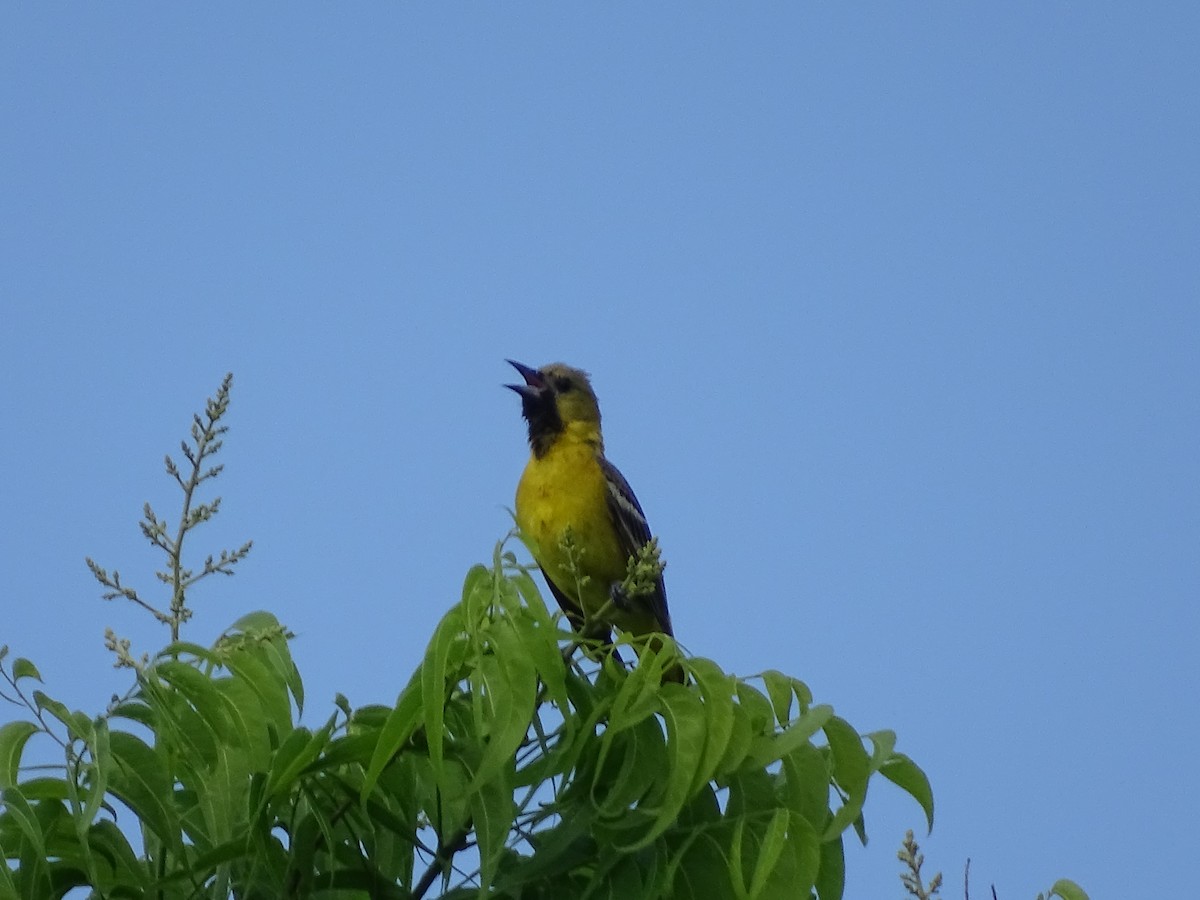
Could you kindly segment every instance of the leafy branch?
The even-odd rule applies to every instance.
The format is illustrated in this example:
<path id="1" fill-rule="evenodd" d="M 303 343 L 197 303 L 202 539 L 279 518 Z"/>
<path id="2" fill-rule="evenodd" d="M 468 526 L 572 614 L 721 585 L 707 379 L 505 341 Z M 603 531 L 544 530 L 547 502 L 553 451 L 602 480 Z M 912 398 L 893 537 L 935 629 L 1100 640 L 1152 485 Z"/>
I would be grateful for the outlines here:
<path id="1" fill-rule="evenodd" d="M 248 555 L 252 547 L 252 540 L 239 547 L 208 555 L 198 571 L 184 565 L 184 543 L 191 530 L 215 517 L 220 508 L 221 498 L 216 496 L 211 502 L 197 502 L 196 491 L 203 483 L 217 478 L 224 468 L 223 464 L 211 465 L 211 459 L 221 450 L 228 427 L 221 422 L 228 410 L 232 373 L 226 375 L 215 395 L 207 400 L 203 414 L 194 414 L 190 432 L 191 441 L 181 441 L 181 451 L 187 464 L 183 469 L 167 454 L 164 468 L 183 493 L 182 511 L 174 529 L 155 513 L 149 502 L 145 503 L 139 529 L 151 545 L 163 551 L 167 559 L 165 568 L 156 572 L 156 577 L 170 588 L 168 608 L 163 609 L 143 599 L 136 589 L 122 582 L 119 570 L 110 572 L 88 557 L 85 561 L 93 575 L 107 590 L 101 595 L 105 601 L 123 597 L 148 612 L 170 628 L 172 642 L 178 641 L 181 625 L 190 619 L 192 611 L 187 604 L 187 592 L 196 583 L 214 574 L 232 575 L 236 565 Z M 109 633 L 105 641 L 118 655 L 118 665 L 130 665 L 129 644 Z"/>
<path id="2" fill-rule="evenodd" d="M 0 689 L 0 697 L 12 704 L 25 707 L 34 715 L 40 727 L 32 726 L 35 730 L 45 733 L 65 750 L 69 752 L 69 741 L 60 737 L 45 716 L 44 704 L 45 698 L 41 691 L 33 690 L 32 697 L 26 694 L 19 683 L 24 679 L 30 679 L 40 683 L 42 679 L 39 671 L 33 662 L 25 658 L 16 658 L 12 663 L 10 668 L 5 666 L 9 651 L 9 646 L 0 646 L 0 677 L 7 685 L 7 691 Z M 30 730 L 29 735 L 35 732 Z"/>

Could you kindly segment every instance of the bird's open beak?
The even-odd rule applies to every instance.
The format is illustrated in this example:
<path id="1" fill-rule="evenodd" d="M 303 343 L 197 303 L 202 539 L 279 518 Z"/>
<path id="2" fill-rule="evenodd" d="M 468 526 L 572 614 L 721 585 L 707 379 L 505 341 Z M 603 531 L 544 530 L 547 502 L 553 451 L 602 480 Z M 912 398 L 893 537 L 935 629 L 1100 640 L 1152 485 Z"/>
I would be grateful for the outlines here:
<path id="1" fill-rule="evenodd" d="M 512 360 L 505 360 L 515 368 L 525 381 L 523 385 L 508 384 L 504 385 L 519 394 L 522 398 L 533 401 L 539 399 L 547 385 L 545 377 L 537 370 Z"/>

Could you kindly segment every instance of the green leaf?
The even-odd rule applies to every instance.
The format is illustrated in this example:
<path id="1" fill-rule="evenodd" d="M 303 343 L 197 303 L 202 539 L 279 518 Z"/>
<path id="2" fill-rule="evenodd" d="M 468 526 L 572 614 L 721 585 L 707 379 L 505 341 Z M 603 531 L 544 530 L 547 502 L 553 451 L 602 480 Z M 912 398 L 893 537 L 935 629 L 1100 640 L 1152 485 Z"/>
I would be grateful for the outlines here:
<path id="1" fill-rule="evenodd" d="M 494 653 L 483 658 L 481 667 L 483 675 L 485 704 L 487 708 L 487 741 L 470 789 L 474 790 L 512 764 L 517 750 L 529 729 L 534 710 L 537 690 L 537 676 L 533 661 L 524 653 L 521 640 L 510 619 L 499 619 L 493 623 L 490 633 Z"/>
<path id="2" fill-rule="evenodd" d="M 208 875 L 219 866 L 247 857 L 250 849 L 244 836 L 240 837 L 217 845 L 191 860 L 190 868 L 180 870 L 175 874 L 168 876 L 163 880 L 168 882 L 175 880 L 182 881 L 199 875 L 203 877 Z"/>
<path id="3" fill-rule="evenodd" d="M 110 747 L 110 734 L 107 720 L 101 716 L 93 722 L 93 730 L 88 742 L 90 759 L 86 765 L 87 776 L 86 780 L 85 801 L 80 821 L 84 823 L 92 823 L 104 802 L 107 789 L 109 776 L 115 766 Z"/>
<path id="4" fill-rule="evenodd" d="M 769 670 L 762 673 L 762 679 L 772 706 L 775 718 L 780 727 L 786 727 L 791 720 L 791 707 L 793 696 L 791 678 L 776 670 Z"/>
<path id="5" fill-rule="evenodd" d="M 853 825 L 855 832 L 859 839 L 861 844 L 865 847 L 868 842 L 868 838 L 865 826 L 865 821 L 860 810 L 857 816 L 854 818 Z"/>
<path id="6" fill-rule="evenodd" d="M 731 900 L 735 895 L 730 880 L 731 862 L 728 855 L 728 849 L 714 832 L 697 830 L 692 832 L 668 864 L 665 881 L 672 889 L 663 895 L 678 900 Z"/>
<path id="7" fill-rule="evenodd" d="M 804 743 L 782 758 L 783 779 L 782 796 L 788 808 L 803 818 L 815 828 L 822 828 L 829 815 L 830 777 L 823 753 L 810 743 Z"/>
<path id="8" fill-rule="evenodd" d="M 137 736 L 121 731 L 113 731 L 110 735 L 110 749 L 116 764 L 109 780 L 109 790 L 132 810 L 144 827 L 148 828 L 167 847 L 176 848 L 180 846 L 181 834 L 173 803 L 172 779 L 158 754 Z"/>
<path id="9" fill-rule="evenodd" d="M 622 669 L 620 677 L 623 679 L 612 701 L 612 706 L 609 713 L 606 734 L 619 732 L 627 728 L 633 727 L 660 710 L 661 666 L 657 674 L 651 670 L 655 667 L 648 665 L 638 665 L 626 674 Z"/>
<path id="10" fill-rule="evenodd" d="M 178 661 L 185 657 L 190 657 L 195 661 L 202 662 L 214 667 L 222 665 L 223 661 L 220 654 L 210 649 L 195 643 L 181 640 L 170 643 L 156 655 L 155 661 L 171 660 Z"/>
<path id="11" fill-rule="evenodd" d="M 736 896 L 749 900 L 790 900 L 794 898 L 808 898 L 821 862 L 819 840 L 815 831 L 803 817 L 791 815 L 787 809 L 774 808 L 769 819 L 764 820 L 765 811 L 771 807 L 750 806 L 737 815 L 730 843 L 731 875 Z M 752 869 L 750 884 L 746 885 L 746 871 Z M 767 778 L 766 773 L 757 772 Z"/>
<path id="12" fill-rule="evenodd" d="M 704 784 L 711 780 L 720 768 L 728 750 L 737 724 L 733 699 L 735 687 L 735 679 L 721 671 L 710 659 L 693 659 L 690 666 L 692 674 L 702 696 L 706 722 L 706 737 L 702 756 L 693 778 L 691 789 L 694 793 Z"/>
<path id="13" fill-rule="evenodd" d="M 129 896 L 145 896 L 150 890 L 147 868 L 138 858 L 125 835 L 115 823 L 106 818 L 93 824 L 88 830 L 87 841 L 90 846 L 112 868 L 112 882 L 107 889 L 107 895 L 113 897 Z"/>
<path id="14" fill-rule="evenodd" d="M 350 711 L 347 727 L 350 733 L 361 733 L 381 729 L 393 711 L 393 705 L 375 704 L 369 704 Z M 414 680 L 410 676 L 410 681 Z"/>
<path id="15" fill-rule="evenodd" d="M 226 704 L 212 679 L 190 664 L 165 660 L 157 663 L 154 667 L 155 674 L 178 691 L 196 711 L 217 742 L 229 742 L 231 730 L 226 713 Z"/>
<path id="16" fill-rule="evenodd" d="M 245 827 L 248 816 L 248 788 L 251 778 L 245 750 L 227 745 L 218 745 L 213 763 L 207 772 L 199 772 L 196 782 L 199 804 L 204 814 L 203 830 L 189 826 L 189 835 L 201 851 L 209 849 L 212 845 L 231 839 L 238 830 Z"/>
<path id="17" fill-rule="evenodd" d="M 573 816 L 550 828 L 533 833 L 528 840 L 535 851 L 533 855 L 522 859 L 520 866 L 500 874 L 494 887 L 494 893 L 501 896 L 521 895 L 520 886 L 539 882 L 546 882 L 579 866 L 593 864 L 599 852 L 596 841 L 589 835 L 592 824 L 591 810 L 583 805 Z"/>
<path id="18" fill-rule="evenodd" d="M 508 576 L 510 581 L 516 586 L 527 607 L 540 624 L 545 624 L 553 626 L 553 620 L 545 601 L 537 587 L 533 578 L 526 570 L 522 569 Z"/>
<path id="19" fill-rule="evenodd" d="M 255 647 L 238 647 L 225 654 L 224 667 L 249 687 L 258 698 L 263 716 L 264 725 L 281 735 L 290 732 L 292 727 L 292 711 L 286 683 L 276 668 L 264 660 Z"/>
<path id="20" fill-rule="evenodd" d="M 495 593 L 495 581 L 492 571 L 480 563 L 470 568 L 465 578 L 461 599 L 461 606 L 466 622 L 472 624 L 486 618 Z"/>
<path id="21" fill-rule="evenodd" d="M 814 886 L 820 900 L 842 900 L 845 884 L 845 866 L 843 840 L 832 840 L 820 843 L 820 857 L 819 870 Z"/>
<path id="22" fill-rule="evenodd" d="M 557 740 L 549 741 L 547 751 L 524 764 L 515 774 L 513 787 L 529 787 L 569 773 L 576 768 L 591 771 L 596 767 L 586 756 L 595 756 L 598 751 L 603 752 L 606 745 L 596 739 L 596 729 L 608 708 L 602 703 L 591 705 L 591 699 L 579 700 L 586 695 L 576 689 L 575 685 L 581 682 L 590 689 L 591 685 L 573 672 L 567 681 L 575 695 L 576 712 L 567 718 L 575 720 L 573 726 L 564 725 L 563 731 Z M 544 736 L 541 714 L 545 707 L 539 707 L 535 712 L 536 728 L 541 728 Z"/>
<path id="23" fill-rule="evenodd" d="M 269 733 L 266 726 L 262 705 L 253 688 L 239 677 L 222 677 L 213 680 L 213 685 L 220 694 L 233 745 L 246 749 L 251 764 L 257 771 L 267 768 L 271 750 Z"/>
<path id="24" fill-rule="evenodd" d="M 319 770 L 330 770 L 337 767 L 349 765 L 357 769 L 367 770 L 378 742 L 378 733 L 360 733 L 340 736 L 329 741 L 321 755 L 305 769 L 304 775 Z"/>
<path id="25" fill-rule="evenodd" d="M 328 740 L 328 728 L 324 728 L 315 734 L 305 727 L 296 727 L 284 740 L 274 755 L 268 776 L 267 793 L 269 797 L 281 797 L 291 790 L 296 780 L 304 769 L 318 757 Z"/>
<path id="26" fill-rule="evenodd" d="M 882 766 L 893 754 L 897 739 L 896 732 L 889 730 L 882 730 L 868 733 L 864 736 L 872 741 L 872 748 L 871 759 L 869 768 L 871 772 L 878 771 Z"/>
<path id="27" fill-rule="evenodd" d="M 661 686 L 662 717 L 666 725 L 668 762 L 657 811 L 651 827 L 634 844 L 621 848 L 625 851 L 632 851 L 648 845 L 672 824 L 692 794 L 692 776 L 700 762 L 704 747 L 706 722 L 703 706 L 696 694 L 680 684 L 669 683 Z"/>
<path id="28" fill-rule="evenodd" d="M 755 766 L 765 766 L 783 757 L 799 746 L 807 742 L 820 730 L 827 727 L 830 721 L 835 719 L 832 707 L 825 705 L 818 705 L 812 707 L 793 721 L 789 726 L 779 733 L 771 733 L 760 735 L 753 740 L 748 756 L 749 761 Z"/>
<path id="29" fill-rule="evenodd" d="M 85 739 L 90 732 L 92 727 L 91 719 L 79 712 L 72 712 L 62 703 L 50 697 L 38 689 L 31 693 L 38 711 L 47 712 L 66 727 L 69 735 L 72 739 L 81 738 Z"/>
<path id="30" fill-rule="evenodd" d="M 909 794 L 919 803 L 926 815 L 928 831 L 932 830 L 934 819 L 934 800 L 931 787 L 926 774 L 908 756 L 894 752 L 880 768 L 880 773 Z"/>
<path id="31" fill-rule="evenodd" d="M 407 743 L 420 723 L 423 704 L 421 679 L 415 676 L 402 692 L 379 734 L 377 742 L 365 775 L 359 798 L 364 802 L 374 789 L 383 771 Z"/>
<path id="32" fill-rule="evenodd" d="M 422 700 L 429 758 L 434 776 L 441 784 L 444 780 L 444 710 L 450 686 L 447 682 L 452 660 L 455 656 L 465 628 L 462 607 L 455 606 L 442 618 L 427 649 L 420 671 Z"/>
<path id="33" fill-rule="evenodd" d="M 15 683 L 23 678 L 32 678 L 39 682 L 43 681 L 39 671 L 32 661 L 25 658 L 18 658 L 14 660 L 12 667 L 12 678 Z"/>
<path id="34" fill-rule="evenodd" d="M 109 714 L 109 719 L 125 719 L 135 722 L 151 731 L 156 730 L 157 726 L 156 713 L 147 701 L 144 692 L 139 696 L 133 699 L 122 701 L 112 708 Z"/>
<path id="35" fill-rule="evenodd" d="M 482 781 L 471 797 L 472 818 L 478 843 L 481 883 L 486 886 L 493 882 L 499 862 L 503 854 L 516 811 L 510 788 L 501 781 L 493 779 Z"/>
<path id="36" fill-rule="evenodd" d="M 762 834 L 762 839 L 756 855 L 755 865 L 748 891 L 748 896 L 755 899 L 761 896 L 774 870 L 787 842 L 787 834 L 790 817 L 789 810 L 780 808 L 774 811 L 771 818 Z M 801 896 L 803 892 L 797 891 L 797 896 Z"/>
<path id="37" fill-rule="evenodd" d="M 728 802 L 726 808 L 726 817 L 730 819 L 756 815 L 780 805 L 776 792 L 774 778 L 764 769 L 756 767 L 747 767 L 730 776 Z"/>
<path id="38" fill-rule="evenodd" d="M 813 702 L 813 695 L 806 683 L 793 677 L 791 681 L 793 694 L 795 695 L 800 711 L 805 713 Z"/>
<path id="39" fill-rule="evenodd" d="M 379 804 L 370 804 L 366 813 L 375 825 L 385 824 L 385 827 L 375 827 L 363 839 L 366 857 L 374 867 L 382 881 L 390 884 L 407 883 L 411 878 L 414 863 L 413 836 L 417 826 L 395 822 L 402 827 L 391 828 L 376 811 Z"/>
<path id="40" fill-rule="evenodd" d="M 662 729 L 656 718 L 647 718 L 635 727 L 620 733 L 612 743 L 604 745 L 613 752 L 600 754 L 591 783 L 591 798 L 601 818 L 618 819 L 634 804 L 641 800 L 655 783 L 664 777 L 669 764 Z"/>
<path id="41" fill-rule="evenodd" d="M 263 656 L 279 675 L 290 692 L 297 708 L 297 716 L 303 712 L 305 695 L 301 677 L 292 657 L 285 637 L 281 633 L 262 643 Z"/>
<path id="42" fill-rule="evenodd" d="M 1050 889 L 1050 896 L 1057 896 L 1065 900 L 1090 900 L 1085 891 L 1076 883 L 1067 879 L 1059 879 L 1054 883 Z"/>
<path id="43" fill-rule="evenodd" d="M 462 762 L 454 758 L 447 758 L 444 763 L 442 778 L 438 783 L 438 789 L 425 807 L 425 811 L 442 841 L 446 841 L 461 828 L 465 827 L 469 821 L 473 794 L 468 793 L 469 774 Z M 422 760 L 426 765 L 423 776 L 427 778 L 432 774 L 427 759 Z"/>
<path id="44" fill-rule="evenodd" d="M 18 780 L 20 763 L 25 744 L 31 736 L 40 729 L 32 722 L 14 721 L 0 727 L 0 789 L 15 787 Z"/>
<path id="45" fill-rule="evenodd" d="M 736 770 L 741 766 L 750 750 L 755 736 L 752 732 L 750 718 L 742 704 L 735 703 L 732 708 L 733 719 L 730 736 L 722 757 L 717 766 L 715 774 L 719 776 Z"/>
<path id="46" fill-rule="evenodd" d="M 21 890 L 15 894 L 0 894 L 6 900 L 19 896 L 24 900 L 38 900 L 62 895 L 51 887 L 51 877 L 62 877 L 68 872 L 79 872 L 78 861 L 81 855 L 74 841 L 72 822 L 64 804 L 59 802 L 40 802 L 14 810 L 24 799 L 11 790 L 0 796 L 0 833 L 3 837 L 4 855 L 15 862 L 15 881 Z M 73 883 L 63 880 L 64 889 L 69 890 Z"/>
<path id="47" fill-rule="evenodd" d="M 248 613 L 241 617 L 229 628 L 227 633 L 241 633 L 251 636 L 264 633 L 282 632 L 283 628 L 277 617 L 269 611 L 259 610 Z"/>
<path id="48" fill-rule="evenodd" d="M 832 758 L 832 775 L 838 784 L 848 795 L 848 799 L 835 813 L 825 830 L 822 840 L 832 840 L 840 836 L 845 829 L 859 818 L 866 795 L 870 761 L 859 735 L 847 721 L 832 715 L 823 727 Z"/>
<path id="49" fill-rule="evenodd" d="M 14 898 L 19 896 L 16 883 L 13 880 L 13 873 L 7 865 L 0 865 L 0 898 Z"/>
<path id="50" fill-rule="evenodd" d="M 746 712 L 750 720 L 751 732 L 756 735 L 774 733 L 774 717 L 773 708 L 769 700 L 759 691 L 745 681 L 738 681 L 737 690 L 738 703 Z"/>
<path id="51" fill-rule="evenodd" d="M 19 786 L 19 790 L 26 799 L 32 801 L 42 800 L 65 801 L 69 793 L 64 779 L 51 777 L 42 777 L 25 780 Z"/>
<path id="52" fill-rule="evenodd" d="M 627 673 L 618 666 L 619 687 L 606 721 L 604 731 L 599 738 L 599 751 L 596 755 L 593 788 L 604 770 L 610 754 L 621 752 L 626 744 L 624 733 L 640 725 L 659 710 L 659 683 L 646 677 L 646 671 L 640 666 Z M 630 706 L 641 707 L 631 712 Z"/>
<path id="53" fill-rule="evenodd" d="M 548 698 L 560 709 L 567 709 L 569 703 L 565 685 L 566 667 L 558 648 L 557 632 L 543 605 L 539 614 L 535 607 L 527 606 L 511 619 L 524 651 L 532 662 L 545 687 Z M 568 722 L 575 721 L 569 717 Z"/>
<path id="54" fill-rule="evenodd" d="M 47 856 L 43 831 L 38 817 L 34 809 L 17 788 L 6 788 L 0 794 L 0 799 L 4 807 L 4 814 L 12 820 L 23 837 L 26 845 L 37 859 L 44 860 Z M 12 853 L 12 848 L 5 848 L 8 853 Z"/>
<path id="55" fill-rule="evenodd" d="M 282 882 L 293 886 L 288 892 L 302 896 L 310 894 L 313 871 L 313 867 L 304 863 L 315 858 L 324 830 L 319 808 L 307 805 L 304 814 L 297 815 L 289 827 L 288 838 L 289 859 L 287 871 Z"/>
<path id="56" fill-rule="evenodd" d="M 761 896 L 765 898 L 781 898 L 808 897 L 818 875 L 821 858 L 821 844 L 817 832 L 807 820 L 793 816 L 788 821 L 787 838 L 778 862 L 774 868 Z"/>
<path id="57" fill-rule="evenodd" d="M 181 764 L 198 769 L 214 762 L 220 743 L 213 730 L 182 694 L 159 680 L 150 669 L 143 679 L 142 694 L 152 709 L 156 745 L 179 754 Z"/>
<path id="58" fill-rule="evenodd" d="M 636 856 L 632 858 L 618 854 L 610 854 L 597 871 L 588 890 L 581 896 L 580 900 L 589 900 L 593 897 L 609 900 L 626 900 L 633 897 L 644 897 L 648 895 L 646 880 L 647 873 L 643 871 L 642 859 Z"/>
<path id="59" fill-rule="evenodd" d="M 746 840 L 747 817 L 743 816 L 738 816 L 735 821 L 729 848 L 730 875 L 736 900 L 749 900 L 749 894 L 746 885 L 745 863 L 743 857 Z"/>

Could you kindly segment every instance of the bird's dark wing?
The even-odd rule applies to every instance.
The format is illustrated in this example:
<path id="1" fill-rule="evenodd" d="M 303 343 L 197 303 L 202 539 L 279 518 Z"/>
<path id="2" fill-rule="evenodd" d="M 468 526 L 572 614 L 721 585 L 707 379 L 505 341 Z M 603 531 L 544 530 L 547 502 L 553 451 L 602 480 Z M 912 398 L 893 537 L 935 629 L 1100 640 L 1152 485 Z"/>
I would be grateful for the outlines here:
<path id="1" fill-rule="evenodd" d="M 613 520 L 623 552 L 628 556 L 633 556 L 649 541 L 652 535 L 644 513 L 631 487 L 616 467 L 602 457 L 599 461 L 606 480 L 608 491 L 607 497 L 609 510 Z M 664 581 L 660 574 L 654 593 L 638 600 L 648 605 L 662 632 L 669 635 L 673 634 L 665 592 Z"/>
<path id="2" fill-rule="evenodd" d="M 548 586 L 571 625 L 577 631 L 582 630 L 585 620 L 583 613 L 578 604 L 564 593 L 553 581 L 543 568 L 542 573 Z"/>

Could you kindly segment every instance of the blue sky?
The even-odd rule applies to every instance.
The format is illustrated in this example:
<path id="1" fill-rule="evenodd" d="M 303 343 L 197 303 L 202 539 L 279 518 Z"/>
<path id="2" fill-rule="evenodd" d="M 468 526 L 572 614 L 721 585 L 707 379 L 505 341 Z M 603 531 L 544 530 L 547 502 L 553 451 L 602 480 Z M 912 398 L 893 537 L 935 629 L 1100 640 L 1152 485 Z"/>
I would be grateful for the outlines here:
<path id="1" fill-rule="evenodd" d="M 0 457 L 5 608 L 0 641 L 37 662 L 54 696 L 95 711 L 127 683 L 101 646 L 105 625 L 153 651 L 163 638 L 135 609 L 103 603 L 81 560 L 88 554 L 149 590 L 155 559 L 134 526 L 145 499 L 165 514 L 176 502 L 160 464 L 227 370 L 236 373 L 220 515 L 196 550 L 256 541 L 239 576 L 197 589 L 191 638 L 206 642 L 246 611 L 269 607 L 291 626 L 316 722 L 339 690 L 357 704 L 393 701 L 470 564 L 490 558 L 527 453 L 506 356 L 536 365 L 560 359 L 590 370 L 603 405 L 609 454 L 632 482 L 663 544 L 673 621 L 685 646 L 743 675 L 775 667 L 799 676 L 861 731 L 890 727 L 934 783 L 938 823 L 923 847 L 955 897 L 969 856 L 975 894 L 1021 900 L 1066 875 L 1100 898 L 1188 894 L 1200 782 L 1191 760 L 1200 677 L 1200 174 L 1199 10 L 1192 4 L 693 5 L 18 5 L 0 10 Z M 866 807 L 870 846 L 850 853 L 847 897 L 901 897 L 894 851 L 921 811 L 883 784 Z"/>

